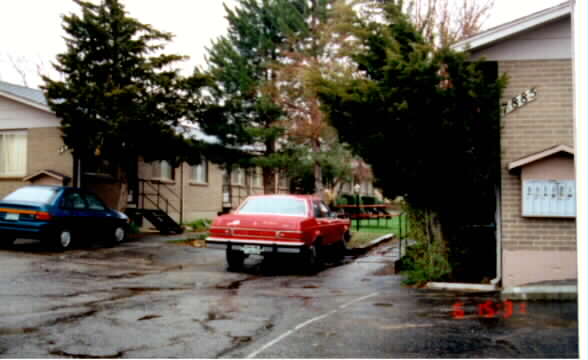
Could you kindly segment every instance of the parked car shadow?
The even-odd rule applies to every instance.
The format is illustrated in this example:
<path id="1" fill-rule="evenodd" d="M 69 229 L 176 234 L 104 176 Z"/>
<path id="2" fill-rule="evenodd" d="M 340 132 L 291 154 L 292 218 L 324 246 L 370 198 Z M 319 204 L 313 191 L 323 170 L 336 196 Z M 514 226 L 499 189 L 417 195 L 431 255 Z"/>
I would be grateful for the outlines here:
<path id="1" fill-rule="evenodd" d="M 331 268 L 345 265 L 353 261 L 358 254 L 351 253 L 339 259 L 324 259 L 321 264 L 314 269 L 305 268 L 301 262 L 299 257 L 290 255 L 260 256 L 251 256 L 246 259 L 242 268 L 237 270 L 231 271 L 247 274 L 261 276 L 286 276 L 290 275 L 309 276 L 316 275 Z"/>
<path id="2" fill-rule="evenodd" d="M 89 242 L 76 245 L 70 249 L 64 250 L 60 250 L 51 244 L 39 240 L 29 239 L 18 239 L 11 245 L 0 248 L 0 250 L 21 253 L 31 253 L 43 255 L 50 255 L 66 253 L 78 250 L 86 250 L 84 251 L 103 249 L 113 247 L 106 241 L 96 240 Z"/>

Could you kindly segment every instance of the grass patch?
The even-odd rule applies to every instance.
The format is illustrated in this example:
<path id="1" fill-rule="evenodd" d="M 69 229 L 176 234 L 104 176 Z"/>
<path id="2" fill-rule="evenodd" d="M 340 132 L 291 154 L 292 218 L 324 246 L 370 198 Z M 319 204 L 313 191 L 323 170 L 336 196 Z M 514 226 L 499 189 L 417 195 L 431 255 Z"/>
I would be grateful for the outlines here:
<path id="1" fill-rule="evenodd" d="M 348 245 L 351 248 L 359 248 L 384 235 L 392 233 L 398 237 L 402 234 L 406 234 L 407 229 L 406 216 L 402 215 L 387 220 L 383 219 L 378 220 L 374 219 L 368 220 L 359 220 L 359 231 L 357 231 L 358 220 L 352 220 L 352 238 Z"/>

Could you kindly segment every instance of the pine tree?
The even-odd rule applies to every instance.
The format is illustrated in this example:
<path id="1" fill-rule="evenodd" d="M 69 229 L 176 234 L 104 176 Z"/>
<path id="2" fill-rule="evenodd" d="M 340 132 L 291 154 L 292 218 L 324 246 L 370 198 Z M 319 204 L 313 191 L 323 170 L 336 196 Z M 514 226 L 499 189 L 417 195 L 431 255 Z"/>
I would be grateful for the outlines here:
<path id="1" fill-rule="evenodd" d="M 282 109 L 267 96 L 260 92 L 260 86 L 274 76 L 269 66 L 279 58 L 280 47 L 290 33 L 297 31 L 303 23 L 297 10 L 289 0 L 240 0 L 233 11 L 225 6 L 229 27 L 228 34 L 214 41 L 208 52 L 209 75 L 217 82 L 212 94 L 217 105 L 214 110 L 216 116 L 206 116 L 202 126 L 206 132 L 217 136 L 225 147 L 247 149 L 258 155 L 247 164 L 263 167 L 263 183 L 266 192 L 274 192 L 276 186 L 275 179 L 276 169 L 285 167 L 285 156 L 277 141 L 282 137 L 284 130 L 279 123 L 283 115 Z M 225 163 L 244 162 L 238 158 L 228 158 Z"/>
<path id="2" fill-rule="evenodd" d="M 63 28 L 67 34 L 65 38 L 67 50 L 57 56 L 57 62 L 53 65 L 62 76 L 62 81 L 44 77 L 44 89 L 50 107 L 61 120 L 64 143 L 72 150 L 75 159 L 81 159 L 82 167 L 89 162 L 108 162 L 116 171 L 116 175 L 123 184 L 135 180 L 137 162 L 140 156 L 146 160 L 168 160 L 175 164 L 187 158 L 194 162 L 199 161 L 200 144 L 178 134 L 177 127 L 187 111 L 199 105 L 198 90 L 206 84 L 206 78 L 200 75 L 187 78 L 182 78 L 173 64 L 185 58 L 179 55 L 162 53 L 164 45 L 172 39 L 172 34 L 159 31 L 129 16 L 119 0 L 104 0 L 98 5 L 88 1 L 74 0 L 81 8 L 81 15 L 71 14 L 63 17 Z"/>

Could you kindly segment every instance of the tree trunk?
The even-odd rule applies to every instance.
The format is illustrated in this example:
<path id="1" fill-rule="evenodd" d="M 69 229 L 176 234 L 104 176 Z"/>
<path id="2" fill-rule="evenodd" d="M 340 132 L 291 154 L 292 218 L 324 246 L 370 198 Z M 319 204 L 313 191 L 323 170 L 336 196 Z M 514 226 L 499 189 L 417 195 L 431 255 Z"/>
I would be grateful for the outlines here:
<path id="1" fill-rule="evenodd" d="M 233 200 L 232 181 L 232 164 L 227 164 L 226 172 L 227 180 L 226 182 L 228 195 L 228 204 L 229 202 L 231 209 L 233 206 Z"/>
<path id="2" fill-rule="evenodd" d="M 263 168 L 263 180 L 264 194 L 272 194 L 276 193 L 276 188 L 275 169 L 271 168 Z"/>

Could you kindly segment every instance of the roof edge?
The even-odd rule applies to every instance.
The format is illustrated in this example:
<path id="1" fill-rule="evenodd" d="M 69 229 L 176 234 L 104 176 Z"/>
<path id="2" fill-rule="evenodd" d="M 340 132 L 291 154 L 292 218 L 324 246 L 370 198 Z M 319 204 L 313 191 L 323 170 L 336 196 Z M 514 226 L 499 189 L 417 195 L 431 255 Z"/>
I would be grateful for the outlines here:
<path id="1" fill-rule="evenodd" d="M 48 113 L 54 115 L 56 114 L 47 106 L 26 99 L 12 94 L 5 91 L 0 90 L 0 96 L 2 96 L 16 102 L 29 106 Z"/>
<path id="2" fill-rule="evenodd" d="M 563 152 L 568 154 L 574 156 L 574 149 L 568 145 L 560 144 L 533 154 L 529 155 L 517 160 L 513 161 L 508 164 L 508 170 L 511 171 L 529 164 L 546 158 L 558 153 Z"/>
<path id="3" fill-rule="evenodd" d="M 23 181 L 29 181 L 33 179 L 42 175 L 45 175 L 54 178 L 54 179 L 64 181 L 62 180 L 70 178 L 70 176 L 63 174 L 50 170 L 41 170 L 34 173 L 23 178 Z"/>
<path id="4" fill-rule="evenodd" d="M 489 29 L 453 44 L 451 47 L 455 50 L 462 51 L 466 51 L 479 48 L 491 44 L 542 24 L 556 20 L 572 13 L 572 5 L 570 1 L 567 1 L 558 5 L 540 11 L 498 26 Z"/>

